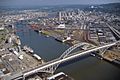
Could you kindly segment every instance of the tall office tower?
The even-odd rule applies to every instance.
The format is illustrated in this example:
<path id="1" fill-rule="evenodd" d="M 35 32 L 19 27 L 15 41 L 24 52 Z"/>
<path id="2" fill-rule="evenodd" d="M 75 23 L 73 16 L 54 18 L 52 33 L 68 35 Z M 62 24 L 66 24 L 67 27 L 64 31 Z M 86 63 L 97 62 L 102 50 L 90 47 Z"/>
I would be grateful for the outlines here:
<path id="1" fill-rule="evenodd" d="M 63 13 L 59 12 L 59 21 L 63 20 L 62 19 L 62 14 Z"/>

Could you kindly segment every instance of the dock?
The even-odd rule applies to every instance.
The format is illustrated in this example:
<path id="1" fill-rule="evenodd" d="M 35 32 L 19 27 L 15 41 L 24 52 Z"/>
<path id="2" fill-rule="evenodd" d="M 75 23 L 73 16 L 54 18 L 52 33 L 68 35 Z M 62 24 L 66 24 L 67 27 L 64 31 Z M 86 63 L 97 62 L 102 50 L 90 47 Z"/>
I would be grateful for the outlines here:
<path id="1" fill-rule="evenodd" d="M 109 61 L 120 65 L 120 52 L 116 50 L 109 50 L 104 54 L 102 55 L 104 59 Z"/>
<path id="2" fill-rule="evenodd" d="M 120 65 L 120 52 L 117 50 L 108 50 L 103 54 L 102 55 L 98 53 L 91 53 L 91 56 L 97 57 L 97 58 L 102 60 L 102 59 L 107 61 L 111 63 L 113 63 L 119 65 Z"/>
<path id="3" fill-rule="evenodd" d="M 58 73 L 53 75 L 47 78 L 47 80 L 75 80 L 72 78 L 66 74 L 62 72 L 60 72 Z"/>

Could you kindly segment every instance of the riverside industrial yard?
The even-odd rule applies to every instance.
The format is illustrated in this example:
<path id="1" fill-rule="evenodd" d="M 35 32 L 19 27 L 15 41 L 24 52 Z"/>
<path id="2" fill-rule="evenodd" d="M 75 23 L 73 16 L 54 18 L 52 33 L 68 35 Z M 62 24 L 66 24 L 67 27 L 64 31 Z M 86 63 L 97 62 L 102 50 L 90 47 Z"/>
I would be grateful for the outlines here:
<path id="1" fill-rule="evenodd" d="M 1 9 L 0 16 L 0 80 L 120 80 L 120 37 L 120 7 L 119 9 L 120 4 L 104 4 L 105 5 L 92 5 L 86 6 L 81 9 L 80 5 L 63 6 L 63 7 L 59 6 L 55 7 L 45 7 L 30 9 Z M 107 9 L 110 5 L 111 9 Z M 115 9 L 114 5 L 116 5 Z"/>

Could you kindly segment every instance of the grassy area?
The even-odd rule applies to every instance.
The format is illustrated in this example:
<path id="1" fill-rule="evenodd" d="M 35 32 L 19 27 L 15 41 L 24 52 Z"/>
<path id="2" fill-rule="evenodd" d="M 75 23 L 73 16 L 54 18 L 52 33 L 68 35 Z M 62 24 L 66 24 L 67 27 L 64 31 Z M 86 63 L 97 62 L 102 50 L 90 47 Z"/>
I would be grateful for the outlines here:
<path id="1" fill-rule="evenodd" d="M 0 35 L 0 44 L 4 39 L 5 41 L 5 35 Z"/>
<path id="2" fill-rule="evenodd" d="M 60 34 L 64 34 L 66 32 L 63 30 L 56 30 L 54 31 Z"/>
<path id="3" fill-rule="evenodd" d="M 64 34 L 64 30 L 54 30 L 56 31 L 50 30 L 46 30 L 42 31 L 43 34 L 51 36 L 55 34 Z"/>
<path id="4" fill-rule="evenodd" d="M 0 44 L 4 39 L 5 41 L 6 31 L 7 30 L 0 30 Z"/>
<path id="5" fill-rule="evenodd" d="M 45 30 L 41 32 L 46 35 L 51 35 L 51 32 L 49 31 L 45 31 Z"/>

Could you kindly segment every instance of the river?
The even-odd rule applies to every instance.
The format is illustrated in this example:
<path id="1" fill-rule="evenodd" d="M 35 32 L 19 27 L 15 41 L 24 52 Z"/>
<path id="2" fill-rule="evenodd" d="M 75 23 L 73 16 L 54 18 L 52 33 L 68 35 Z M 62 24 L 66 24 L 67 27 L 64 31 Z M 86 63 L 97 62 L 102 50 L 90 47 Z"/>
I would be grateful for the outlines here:
<path id="1" fill-rule="evenodd" d="M 76 80 L 120 80 L 120 68 L 117 66 L 103 60 L 99 60 L 98 58 L 90 56 L 86 56 L 86 57 L 81 58 L 73 61 L 70 63 L 59 68 L 58 68 L 56 72 L 57 72 L 61 71 L 64 72 L 72 77 Z M 46 61 L 48 61 L 59 57 L 65 50 L 69 48 L 69 46 L 63 43 L 61 43 L 55 40 L 54 38 L 50 37 L 46 37 L 43 35 L 39 34 L 32 30 L 31 30 L 29 26 L 24 25 L 20 24 L 16 24 L 16 26 L 18 30 L 17 34 L 20 38 L 22 43 L 22 47 L 23 45 L 27 45 L 29 46 L 33 49 L 35 53 L 39 55 Z"/>

